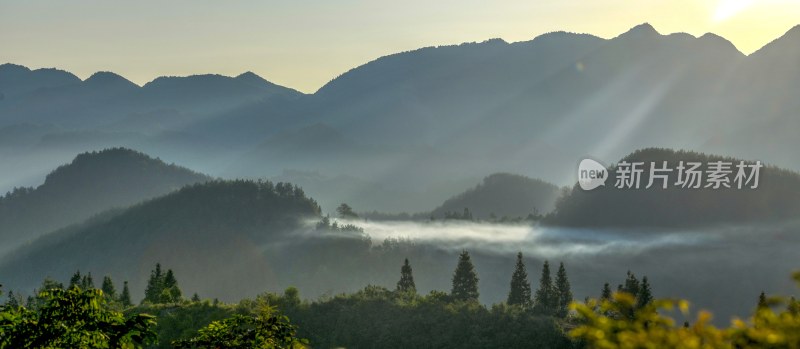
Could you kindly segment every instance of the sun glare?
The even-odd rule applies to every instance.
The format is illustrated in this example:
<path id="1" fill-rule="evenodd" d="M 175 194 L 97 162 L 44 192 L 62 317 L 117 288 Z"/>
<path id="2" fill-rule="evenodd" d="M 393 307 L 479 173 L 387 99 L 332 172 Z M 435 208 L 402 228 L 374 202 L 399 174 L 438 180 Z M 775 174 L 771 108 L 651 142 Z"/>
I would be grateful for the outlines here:
<path id="1" fill-rule="evenodd" d="M 717 4 L 716 8 L 714 12 L 713 19 L 716 22 L 724 21 L 740 13 L 748 8 L 756 2 L 753 0 L 719 0 Z"/>

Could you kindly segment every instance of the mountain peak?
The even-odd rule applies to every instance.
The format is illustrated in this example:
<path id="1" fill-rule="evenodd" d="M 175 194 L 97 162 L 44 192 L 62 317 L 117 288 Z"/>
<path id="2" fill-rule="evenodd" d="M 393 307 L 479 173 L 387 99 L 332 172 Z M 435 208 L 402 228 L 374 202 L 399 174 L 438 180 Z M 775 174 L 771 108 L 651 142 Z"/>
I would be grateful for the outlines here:
<path id="1" fill-rule="evenodd" d="M 123 77 L 115 73 L 106 71 L 100 71 L 95 73 L 85 80 L 84 79 L 84 83 L 95 84 L 114 84 L 135 85 L 135 84 Z"/>
<path id="2" fill-rule="evenodd" d="M 645 39 L 657 37 L 662 35 L 650 24 L 648 23 L 642 23 L 632 28 L 626 32 L 618 36 L 617 38 L 624 38 Z"/>
<path id="3" fill-rule="evenodd" d="M 5 64 L 0 64 L 0 73 L 15 72 L 13 73 L 22 72 L 30 72 L 30 69 L 24 66 L 11 63 L 3 63 Z"/>

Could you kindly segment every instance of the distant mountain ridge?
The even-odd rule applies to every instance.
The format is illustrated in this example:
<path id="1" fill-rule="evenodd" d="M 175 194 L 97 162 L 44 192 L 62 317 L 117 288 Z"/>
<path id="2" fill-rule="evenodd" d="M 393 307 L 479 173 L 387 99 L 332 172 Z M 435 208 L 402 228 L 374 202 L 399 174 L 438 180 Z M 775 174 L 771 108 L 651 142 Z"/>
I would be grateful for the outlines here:
<path id="1" fill-rule="evenodd" d="M 40 146 L 25 153 L 25 158 L 47 155 L 52 148 L 85 150 L 113 146 L 131 147 L 170 158 L 213 175 L 254 178 L 277 176 L 285 170 L 315 171 L 327 176 L 353 176 L 372 182 L 391 183 L 401 192 L 449 181 L 472 181 L 492 172 L 525 173 L 564 186 L 576 162 L 587 155 L 603 159 L 617 159 L 636 149 L 655 146 L 763 160 L 789 169 L 800 170 L 800 153 L 785 150 L 800 146 L 795 130 L 800 128 L 800 98 L 800 27 L 794 28 L 753 54 L 744 55 L 725 39 L 711 33 L 696 37 L 685 33 L 663 34 L 645 23 L 608 40 L 587 34 L 556 32 L 541 35 L 529 41 L 509 43 L 499 39 L 457 45 L 430 47 L 384 56 L 354 68 L 331 80 L 315 93 L 307 95 L 272 86 L 253 74 L 228 77 L 209 75 L 176 79 L 164 77 L 136 90 L 137 99 L 111 88 L 84 97 L 72 87 L 52 87 L 19 98 L 11 96 L 0 103 L 0 124 L 56 125 L 61 136 L 43 136 L 33 132 L 26 143 Z M 292 156 L 278 156 L 264 145 L 315 125 L 324 125 L 352 146 L 337 148 L 291 146 Z M 432 201 L 410 201 L 399 209 L 414 212 L 426 209 Z M 349 203 L 364 210 L 384 210 L 388 207 L 371 207 L 375 200 Z"/>
<path id="2" fill-rule="evenodd" d="M 116 207 L 124 207 L 146 199 L 165 194 L 189 184 L 207 181 L 209 177 L 175 165 L 169 165 L 160 160 L 132 150 L 120 148 L 115 148 L 96 152 L 79 154 L 70 164 L 61 166 L 49 174 L 42 185 L 35 188 L 18 188 L 0 198 L 0 239 L 3 243 L 0 253 L 5 252 L 20 244 L 67 225 L 77 223 L 103 211 Z"/>

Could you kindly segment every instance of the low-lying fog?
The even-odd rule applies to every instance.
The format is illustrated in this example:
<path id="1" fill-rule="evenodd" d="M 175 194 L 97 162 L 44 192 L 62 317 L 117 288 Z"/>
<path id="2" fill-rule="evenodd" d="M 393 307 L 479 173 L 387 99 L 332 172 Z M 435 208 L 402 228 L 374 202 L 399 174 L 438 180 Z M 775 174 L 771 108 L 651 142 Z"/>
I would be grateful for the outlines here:
<path id="1" fill-rule="evenodd" d="M 456 254 L 463 249 L 470 250 L 480 278 L 481 300 L 486 303 L 500 302 L 506 297 L 516 251 L 522 251 L 525 256 L 530 280 L 533 288 L 537 287 L 543 259 L 547 259 L 557 268 L 557 262 L 565 262 L 576 299 L 599 296 L 603 283 L 608 281 L 613 289 L 623 281 L 627 270 L 632 270 L 640 279 L 644 274 L 649 278 L 656 297 L 690 299 L 695 310 L 702 308 L 712 310 L 717 323 L 726 324 L 732 316 L 747 316 L 756 304 L 760 292 L 764 290 L 767 294 L 798 295 L 800 291 L 790 279 L 791 271 L 800 270 L 800 238 L 797 234 L 799 224 L 736 226 L 674 231 L 656 230 L 571 229 L 567 228 L 468 222 L 464 221 L 434 222 L 360 221 L 340 221 L 361 226 L 376 245 L 387 239 L 405 239 L 421 246 L 432 246 L 451 255 L 447 267 L 452 271 L 456 262 Z M 429 268 L 428 261 L 416 262 L 409 256 L 421 293 L 432 289 L 449 290 L 449 279 L 440 274 L 442 267 Z M 434 281 L 427 275 L 431 269 L 436 269 L 438 275 Z M 398 275 L 401 261 L 396 261 Z"/>

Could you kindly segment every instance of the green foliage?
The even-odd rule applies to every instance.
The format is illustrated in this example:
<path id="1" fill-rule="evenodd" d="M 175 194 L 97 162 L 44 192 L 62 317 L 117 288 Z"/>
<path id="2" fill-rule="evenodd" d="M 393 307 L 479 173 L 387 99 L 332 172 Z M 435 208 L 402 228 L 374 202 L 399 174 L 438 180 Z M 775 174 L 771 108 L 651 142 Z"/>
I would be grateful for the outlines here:
<path id="1" fill-rule="evenodd" d="M 175 348 L 209 348 L 252 349 L 256 348 L 265 349 L 303 348 L 306 341 L 298 338 L 296 334 L 296 327 L 292 325 L 287 317 L 275 315 L 269 310 L 265 310 L 256 316 L 236 314 L 229 318 L 212 322 L 207 326 L 199 330 L 193 338 L 172 342 Z"/>
<path id="2" fill-rule="evenodd" d="M 157 263 L 155 269 L 152 271 L 145 290 L 145 298 L 141 301 L 156 304 L 173 303 L 181 301 L 182 297 L 182 292 L 178 286 L 177 281 L 171 269 L 164 273 L 162 271 L 160 263 Z"/>
<path id="3" fill-rule="evenodd" d="M 530 283 L 527 278 L 527 274 L 526 267 L 524 263 L 522 254 L 520 251 L 517 255 L 517 259 L 514 271 L 512 275 L 509 294 L 506 303 L 509 305 L 518 305 L 528 309 L 532 304 L 532 293 Z"/>
<path id="4" fill-rule="evenodd" d="M 397 284 L 396 291 L 403 292 L 407 292 L 416 293 L 416 287 L 413 276 L 411 267 L 407 258 L 406 257 L 404 264 L 401 268 L 401 277 Z"/>
<path id="5" fill-rule="evenodd" d="M 458 263 L 453 276 L 451 295 L 455 300 L 464 301 L 477 301 L 479 296 L 478 287 L 478 278 L 471 260 L 469 253 L 466 250 L 461 252 Z"/>
<path id="6" fill-rule="evenodd" d="M 590 348 L 606 349 L 641 348 L 677 348 L 681 349 L 712 348 L 728 349 L 739 348 L 778 348 L 795 349 L 800 348 L 800 314 L 792 311 L 793 300 L 775 297 L 770 299 L 763 294 L 755 313 L 747 322 L 736 318 L 729 328 L 715 328 L 710 322 L 712 315 L 704 311 L 699 312 L 696 319 L 689 325 L 677 326 L 675 320 L 670 317 L 659 314 L 658 310 L 672 311 L 676 306 L 684 315 L 689 315 L 689 305 L 688 301 L 655 300 L 639 308 L 637 300 L 630 293 L 620 292 L 614 294 L 611 300 L 589 301 L 585 304 L 576 303 L 572 305 L 579 315 L 581 324 L 569 333 L 574 337 L 581 340 Z M 772 308 L 781 305 L 788 305 L 785 310 L 776 312 Z M 794 273 L 795 280 L 800 286 L 800 273 Z M 634 313 L 632 317 L 618 315 L 627 313 Z"/>
<path id="7" fill-rule="evenodd" d="M 58 288 L 49 289 L 40 293 L 39 298 L 44 299 L 44 303 L 36 309 L 21 307 L 1 309 L 0 318 L 0 348 L 136 348 L 155 340 L 155 335 L 150 328 L 156 323 L 152 316 L 141 314 L 126 318 L 122 314 L 108 309 L 108 305 L 102 291 L 94 289 L 84 290 L 78 287 L 73 287 L 66 290 Z"/>
<path id="8" fill-rule="evenodd" d="M 353 294 L 343 295 L 290 307 L 278 304 L 277 308 L 289 316 L 298 327 L 298 335 L 308 339 L 314 348 L 375 348 L 390 349 L 413 348 L 482 348 L 572 348 L 572 343 L 562 331 L 552 318 L 538 316 L 518 307 L 496 306 L 489 309 L 479 303 L 455 301 L 447 293 L 434 291 L 425 296 L 396 292 L 377 286 L 369 286 Z"/>

